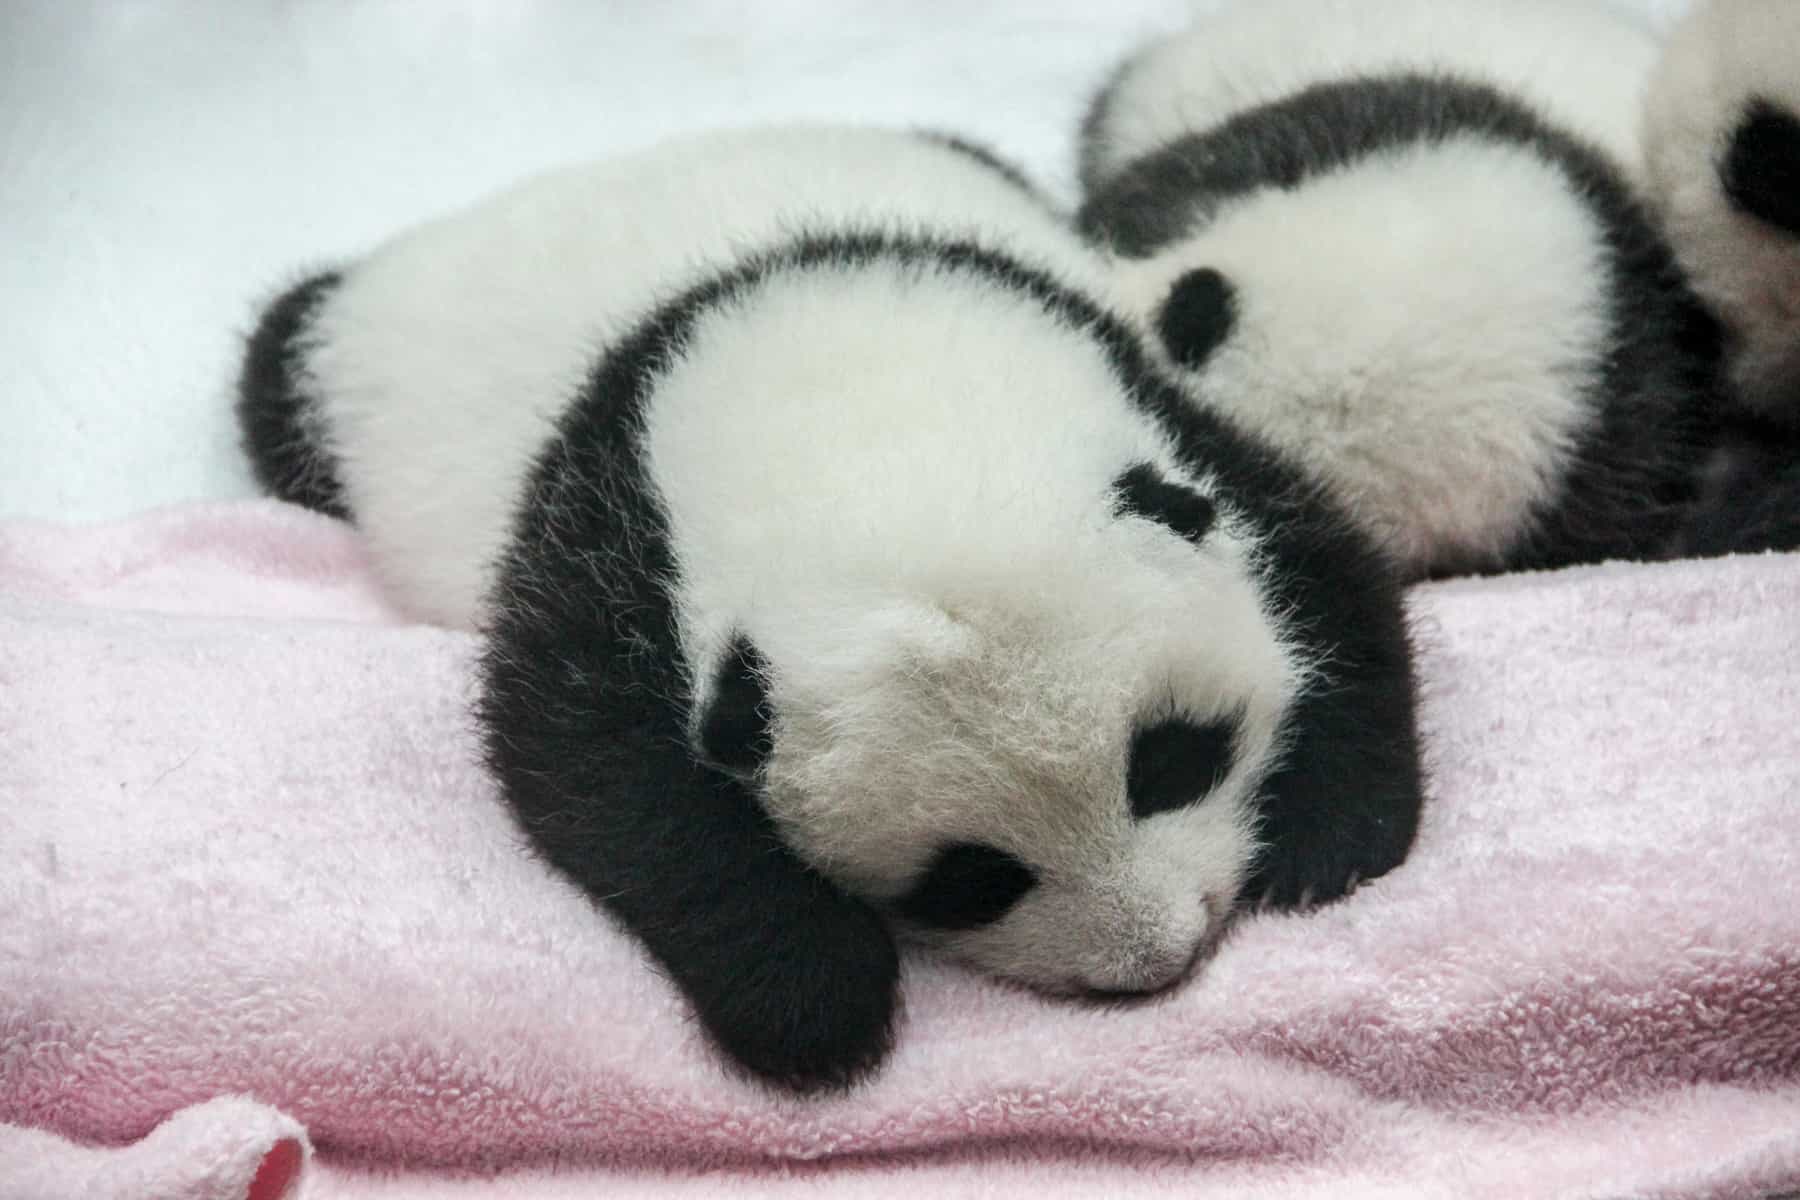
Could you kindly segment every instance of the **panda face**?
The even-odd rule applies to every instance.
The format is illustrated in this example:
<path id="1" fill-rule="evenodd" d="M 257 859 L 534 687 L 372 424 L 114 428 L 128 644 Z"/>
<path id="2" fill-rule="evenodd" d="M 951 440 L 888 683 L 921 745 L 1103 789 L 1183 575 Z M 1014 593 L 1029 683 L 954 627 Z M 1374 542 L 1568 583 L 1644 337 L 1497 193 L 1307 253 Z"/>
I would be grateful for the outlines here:
<path id="1" fill-rule="evenodd" d="M 1277 728 L 1305 672 L 1260 602 L 1250 544 L 1202 491 L 1148 463 L 1127 464 L 1053 555 L 1013 562 L 1005 586 L 950 579 L 936 596 L 897 598 L 853 619 L 815 611 L 810 625 L 845 633 L 800 655 L 762 654 L 736 642 L 720 658 L 699 725 L 704 754 L 721 767 L 759 762 L 767 807 L 790 843 L 820 871 L 889 912 L 902 930 L 981 970 L 1052 992 L 1111 995 L 1151 992 L 1179 981 L 1214 942 L 1256 855 L 1253 794 L 1274 753 Z"/>

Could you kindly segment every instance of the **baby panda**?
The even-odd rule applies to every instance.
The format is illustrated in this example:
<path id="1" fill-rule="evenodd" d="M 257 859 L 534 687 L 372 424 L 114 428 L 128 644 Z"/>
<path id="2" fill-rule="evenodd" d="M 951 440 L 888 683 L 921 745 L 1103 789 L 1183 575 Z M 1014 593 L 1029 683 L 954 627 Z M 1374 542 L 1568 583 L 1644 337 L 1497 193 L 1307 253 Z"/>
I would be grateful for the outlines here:
<path id="1" fill-rule="evenodd" d="M 1094 102 L 1083 130 L 1081 230 L 1112 256 L 1123 297 L 1191 398 L 1282 447 L 1320 475 L 1408 578 L 1662 554 L 1694 499 L 1697 467 L 1712 440 L 1720 354 L 1717 326 L 1692 293 L 1643 200 L 1639 96 L 1658 55 L 1657 39 L 1607 6 L 1575 0 L 1266 0 L 1238 5 L 1128 60 Z"/>
<path id="2" fill-rule="evenodd" d="M 1681 262 L 1724 328 L 1732 389 L 1720 448 L 1706 474 L 1707 489 L 1679 549 L 1694 555 L 1765 549 L 1800 549 L 1800 6 L 1789 0 L 1716 0 L 1698 5 L 1672 32 L 1648 87 L 1645 139 L 1650 194 Z"/>
<path id="3" fill-rule="evenodd" d="M 1286 905 L 1333 898 L 1403 860 L 1421 801 L 1408 643 L 1393 577 L 1376 548 L 1279 454 L 1184 401 L 1163 381 L 1127 324 L 1091 298 L 1105 274 L 1081 241 L 1008 173 L 958 142 L 897 132 L 802 126 L 677 139 L 612 162 L 555 172 L 398 237 L 357 262 L 298 284 L 270 306 L 247 346 L 238 407 L 250 458 L 273 493 L 355 522 L 392 594 L 417 616 L 482 634 L 477 717 L 491 771 L 537 853 L 606 909 L 661 964 L 727 1058 L 752 1076 L 799 1092 L 847 1085 L 883 1059 L 897 1012 L 896 930 L 989 973 L 1048 992 L 1105 997 L 1144 995 L 1180 982 L 1215 941 L 1240 896 Z"/>

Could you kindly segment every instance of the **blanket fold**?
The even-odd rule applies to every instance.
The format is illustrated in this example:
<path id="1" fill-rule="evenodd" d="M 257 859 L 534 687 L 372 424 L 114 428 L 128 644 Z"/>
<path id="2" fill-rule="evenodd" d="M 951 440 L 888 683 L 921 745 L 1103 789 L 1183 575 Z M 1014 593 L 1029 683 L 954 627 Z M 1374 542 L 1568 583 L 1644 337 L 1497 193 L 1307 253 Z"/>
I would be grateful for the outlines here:
<path id="1" fill-rule="evenodd" d="M 245 1097 L 226 1096 L 179 1110 L 142 1138 L 121 1148 L 82 1146 L 43 1130 L 0 1123 L 0 1195 L 12 1200 L 291 1200 L 299 1195 L 312 1152 L 305 1132 L 291 1118 Z"/>
<path id="2" fill-rule="evenodd" d="M 1308 914 L 1248 914 L 1198 980 L 1160 1001 L 1114 1012 L 1066 1005 L 987 982 L 926 958 L 908 959 L 899 1051 L 877 1080 L 846 1097 L 808 1103 L 772 1096 L 723 1073 L 669 986 L 591 904 L 529 856 L 477 764 L 467 712 L 473 642 L 463 635 L 395 623 L 346 528 L 292 509 L 258 503 L 181 508 L 104 527 L 0 524 L 0 1123 L 0 1195 L 33 1155 L 150 1154 L 233 1094 L 272 1105 L 237 1123 L 240 1165 L 285 1142 L 351 1166 L 783 1171 L 823 1159 L 860 1169 L 1029 1148 L 1032 1161 L 1086 1172 L 1096 1156 L 1257 1194 L 1333 1194 L 1329 1180 L 1469 1196 L 1720 1195 L 1800 1187 L 1800 555 L 1587 570 L 1431 585 L 1415 591 L 1433 784 L 1419 843 L 1410 863 L 1342 903 Z"/>

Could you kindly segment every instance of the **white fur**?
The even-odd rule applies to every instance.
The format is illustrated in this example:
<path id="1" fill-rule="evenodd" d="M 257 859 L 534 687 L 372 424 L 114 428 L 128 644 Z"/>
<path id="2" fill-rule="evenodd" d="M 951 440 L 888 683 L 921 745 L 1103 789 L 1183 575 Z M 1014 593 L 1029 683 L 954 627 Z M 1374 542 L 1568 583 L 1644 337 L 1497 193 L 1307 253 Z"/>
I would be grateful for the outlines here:
<path id="1" fill-rule="evenodd" d="M 312 388 L 327 406 L 351 504 L 401 600 L 421 616 L 466 627 L 477 620 L 523 471 L 600 350 L 655 302 L 779 235 L 830 218 L 834 227 L 930 227 L 954 235 L 982 229 L 994 243 L 1067 256 L 1067 243 L 1053 217 L 994 173 L 965 157 L 906 134 L 809 126 L 717 134 L 675 140 L 634 155 L 542 175 L 459 214 L 423 225 L 383 246 L 357 265 L 317 321 L 320 349 L 311 357 Z"/>
<path id="2" fill-rule="evenodd" d="M 1235 288 L 1237 318 L 1231 336 L 1188 381 L 1205 402 L 1283 446 L 1334 486 L 1351 510 L 1401 564 L 1414 571 L 1492 563 L 1520 530 L 1521 515 L 1554 496 L 1569 450 L 1592 416 L 1583 392 L 1592 382 L 1608 329 L 1608 276 L 1602 232 L 1559 172 L 1526 149 L 1466 138 L 1374 156 L 1288 192 L 1263 191 L 1228 205 L 1200 231 L 1145 261 L 1119 260 L 1120 285 L 1137 312 L 1150 319 L 1180 275 L 1203 265 L 1219 269 Z"/>
<path id="3" fill-rule="evenodd" d="M 1573 447 L 1598 414 L 1586 393 L 1603 365 L 1613 317 L 1604 228 L 1558 168 L 1526 147 L 1466 135 L 1374 154 L 1286 189 L 1267 188 L 1229 202 L 1192 232 L 1144 260 L 1116 259 L 1117 286 L 1140 319 L 1153 322 L 1179 276 L 1197 267 L 1216 267 L 1234 286 L 1237 318 L 1232 333 L 1198 371 L 1175 370 L 1197 398 L 1283 446 L 1326 481 L 1405 572 L 1413 575 L 1495 566 L 1558 493 Z M 1636 174 L 1640 94 L 1658 45 L 1647 27 L 1602 4 L 1563 0 L 1269 0 L 1236 7 L 1144 52 L 1125 69 L 1096 132 L 1101 177 L 1135 156 L 1312 85 L 1389 72 L 1442 72 L 1499 88 L 1596 145 L 1630 176 Z"/>
<path id="4" fill-rule="evenodd" d="M 1200 548 L 1143 519 L 1115 516 L 1111 481 L 1137 460 L 1175 469 L 1163 435 L 1133 407 L 1096 345 L 1027 298 L 977 274 L 891 265 L 785 268 L 745 296 L 707 310 L 653 391 L 643 442 L 680 564 L 678 616 L 688 670 L 703 689 L 727 637 L 744 632 L 767 659 L 777 723 L 767 778 L 769 809 L 795 848 L 834 878 L 876 900 L 897 897 L 947 841 L 980 841 L 1013 852 L 1040 874 L 1040 884 L 993 926 L 936 940 L 975 965 L 1045 987 L 1139 988 L 1167 982 L 1217 929 L 1252 856 L 1250 790 L 1271 759 L 1279 721 L 1306 674 L 1261 595 L 1254 535 L 1230 509 Z M 796 231 L 880 227 L 979 237 L 1063 278 L 1098 287 L 1101 264 L 1044 210 L 966 156 L 901 134 L 812 129 L 695 138 L 610 164 L 550 176 L 395 241 L 352 269 L 318 321 L 309 385 L 326 415 L 352 507 L 389 582 L 414 610 L 444 622 L 477 624 L 523 473 L 596 357 L 655 301 Z M 1171 712 L 1244 718 L 1238 766 L 1203 804 L 1134 822 L 1124 788 L 1132 728 Z"/>
<path id="5" fill-rule="evenodd" d="M 1097 132 L 1099 178 L 1107 177 L 1126 162 L 1188 132 L 1205 130 L 1233 114 L 1321 81 L 1395 70 L 1439 70 L 1467 75 L 1499 85 L 1537 106 L 1546 116 L 1590 139 L 1632 173 L 1638 169 L 1640 106 L 1644 80 L 1656 59 L 1658 45 L 1649 25 L 1593 0 L 1243 0 L 1200 22 L 1188 33 L 1157 43 L 1135 60 L 1109 103 L 1109 117 Z"/>
<path id="6" fill-rule="evenodd" d="M 1040 884 L 996 926 L 950 938 L 951 949 L 1041 986 L 1125 987 L 1154 983 L 1183 965 L 1235 894 L 1245 860 L 1248 800 L 1296 678 L 1251 582 L 1247 545 L 1225 529 L 1198 551 L 1162 528 L 1113 516 L 1112 478 L 1134 460 L 1172 465 L 1159 437 L 1128 410 L 1098 346 L 1049 322 L 1037 305 L 981 280 L 885 269 L 794 273 L 741 309 L 710 315 L 657 391 L 646 442 L 680 548 L 688 639 L 702 662 L 737 628 L 775 662 L 773 698 L 781 720 L 769 773 L 769 807 L 802 852 L 867 895 L 898 895 L 945 841 L 980 841 L 1012 852 L 1039 872 Z M 1129 814 L 1124 778 L 1131 729 L 1171 709 L 1204 719 L 1244 710 L 1246 752 L 1235 774 L 1199 808 L 1139 824 Z M 769 353 L 799 335 L 817 352 Z"/>
<path id="7" fill-rule="evenodd" d="M 1722 188 L 1718 167 L 1750 99 L 1762 98 L 1800 115 L 1800 5 L 1791 0 L 1712 0 L 1699 6 L 1673 32 L 1649 89 L 1646 111 L 1647 156 L 1652 194 L 1671 239 L 1696 288 L 1743 341 L 1733 367 L 1744 398 L 1754 405 L 1771 404 L 1800 390 L 1800 239 L 1735 210 Z"/>

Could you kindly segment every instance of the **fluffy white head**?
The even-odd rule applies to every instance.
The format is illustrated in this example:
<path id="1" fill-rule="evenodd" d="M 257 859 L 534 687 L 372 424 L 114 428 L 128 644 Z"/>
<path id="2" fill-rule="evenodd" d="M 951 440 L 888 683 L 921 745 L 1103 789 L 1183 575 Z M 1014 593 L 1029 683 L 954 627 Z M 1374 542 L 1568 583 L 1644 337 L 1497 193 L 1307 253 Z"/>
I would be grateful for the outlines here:
<path id="1" fill-rule="evenodd" d="M 1145 990 L 1177 979 L 1219 927 L 1241 884 L 1254 847 L 1249 792 L 1262 775 L 1291 682 L 1265 623 L 1226 555 L 1197 550 L 1150 523 L 1126 519 L 1114 534 L 1076 534 L 1061 562 L 1018 562 L 1012 582 L 960 580 L 935 597 L 903 598 L 819 637 L 776 672 L 772 704 L 780 719 L 767 777 L 770 806 L 802 853 L 855 891 L 892 903 L 930 939 L 987 970 L 1055 990 Z M 1147 745 L 1146 730 L 1177 729 L 1175 745 Z"/>
<path id="2" fill-rule="evenodd" d="M 680 553 L 684 631 L 705 709 L 710 676 L 733 638 L 747 638 L 765 664 L 773 743 L 761 773 L 768 807 L 793 847 L 830 877 L 891 909 L 929 940 L 979 968 L 1051 990 L 1146 991 L 1175 981 L 1216 933 L 1254 857 L 1251 793 L 1270 762 L 1282 716 L 1305 673 L 1260 595 L 1252 536 L 1226 505 L 1208 502 L 1209 480 L 1183 477 L 1160 433 L 1132 407 L 1098 343 L 982 273 L 881 264 L 793 272 L 701 320 L 647 413 L 646 442 Z"/>

